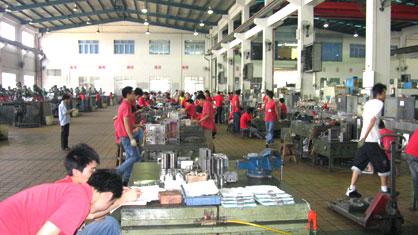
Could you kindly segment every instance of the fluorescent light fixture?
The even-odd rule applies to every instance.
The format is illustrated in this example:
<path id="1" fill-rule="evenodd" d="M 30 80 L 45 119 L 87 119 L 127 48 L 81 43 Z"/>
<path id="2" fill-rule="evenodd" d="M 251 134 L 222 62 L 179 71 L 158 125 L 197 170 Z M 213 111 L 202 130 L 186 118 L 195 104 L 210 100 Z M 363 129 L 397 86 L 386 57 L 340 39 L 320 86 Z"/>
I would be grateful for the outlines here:
<path id="1" fill-rule="evenodd" d="M 144 14 L 145 14 L 149 11 L 145 8 L 144 8 L 140 10 L 142 11 L 141 12 Z"/>
<path id="2" fill-rule="evenodd" d="M 76 4 L 74 4 L 73 12 L 74 10 L 74 12 L 78 11 L 78 9 Z"/>
<path id="3" fill-rule="evenodd" d="M 358 33 L 354 33 L 353 37 L 357 38 L 359 36 Z"/>
<path id="4" fill-rule="evenodd" d="M 193 35 L 196 36 L 198 36 L 200 34 L 196 31 L 194 31 Z"/>
<path id="5" fill-rule="evenodd" d="M 199 25 L 200 27 L 204 27 L 205 25 L 203 21 L 201 21 Z"/>
<path id="6" fill-rule="evenodd" d="M 209 7 L 207 13 L 210 15 L 214 13 L 214 12 L 211 7 Z"/>
<path id="7" fill-rule="evenodd" d="M 90 20 L 87 20 L 86 24 L 88 25 L 92 25 L 91 24 Z"/>
<path id="8" fill-rule="evenodd" d="M 326 28 L 330 27 L 329 26 L 329 24 L 328 23 L 324 23 L 323 27 Z"/>

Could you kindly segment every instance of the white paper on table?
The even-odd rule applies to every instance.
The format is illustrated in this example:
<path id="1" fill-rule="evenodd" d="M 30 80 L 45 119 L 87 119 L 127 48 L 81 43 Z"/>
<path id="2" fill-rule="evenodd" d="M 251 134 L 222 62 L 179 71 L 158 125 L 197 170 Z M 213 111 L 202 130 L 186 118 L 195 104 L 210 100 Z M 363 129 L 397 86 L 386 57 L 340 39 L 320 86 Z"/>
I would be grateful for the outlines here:
<path id="1" fill-rule="evenodd" d="M 183 187 L 185 191 L 186 196 L 192 197 L 196 197 L 206 195 L 214 195 L 220 192 L 213 180 L 207 180 L 209 181 L 192 182 L 194 183 L 183 184 Z"/>

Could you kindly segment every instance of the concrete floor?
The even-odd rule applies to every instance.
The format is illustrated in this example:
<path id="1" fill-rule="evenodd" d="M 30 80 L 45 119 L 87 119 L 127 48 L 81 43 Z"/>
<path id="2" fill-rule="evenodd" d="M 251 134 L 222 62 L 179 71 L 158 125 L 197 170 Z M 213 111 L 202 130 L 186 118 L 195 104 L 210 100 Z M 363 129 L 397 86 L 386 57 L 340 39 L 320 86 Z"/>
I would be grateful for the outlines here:
<path id="1" fill-rule="evenodd" d="M 46 182 L 52 182 L 64 176 L 63 158 L 66 154 L 60 150 L 60 127 L 54 126 L 31 129 L 24 129 L 10 128 L 9 142 L 0 142 L 0 201 L 27 187 Z M 331 172 L 324 168 L 314 167 L 307 163 L 302 162 L 294 163 L 285 163 L 284 178 L 283 183 L 288 191 L 297 197 L 307 200 L 318 214 L 318 222 L 320 229 L 320 234 L 381 234 L 377 231 L 367 231 L 329 210 L 326 205 L 328 201 L 343 197 L 350 178 L 350 173 L 347 169 Z M 85 113 L 80 117 L 72 119 L 70 130 L 70 145 L 82 142 L 89 144 L 100 153 L 102 162 L 100 167 L 109 168 L 115 166 L 114 155 L 116 149 L 114 143 L 112 118 L 116 111 L 116 107 L 112 107 L 92 113 Z M 232 159 L 238 159 L 250 152 L 260 152 L 264 147 L 264 140 L 245 139 L 226 133 L 225 127 L 218 127 L 219 132 L 215 139 L 216 151 L 225 153 Z M 401 175 L 398 179 L 399 205 L 405 220 L 403 227 L 403 234 L 418 234 L 418 212 L 408 211 L 411 192 L 411 179 L 408 170 L 403 162 L 401 166 Z M 362 177 L 358 185 L 360 192 L 367 196 L 373 196 L 379 189 L 379 178 L 375 175 Z"/>

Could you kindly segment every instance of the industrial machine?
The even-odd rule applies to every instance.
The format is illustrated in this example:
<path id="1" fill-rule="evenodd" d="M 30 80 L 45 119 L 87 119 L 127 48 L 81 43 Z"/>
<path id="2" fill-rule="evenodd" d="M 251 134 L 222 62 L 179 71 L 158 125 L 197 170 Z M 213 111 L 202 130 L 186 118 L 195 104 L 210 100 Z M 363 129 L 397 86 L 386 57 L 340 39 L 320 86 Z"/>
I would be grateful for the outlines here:
<path id="1" fill-rule="evenodd" d="M 282 178 L 282 171 L 283 167 L 280 155 L 278 151 L 269 148 L 265 148 L 261 153 L 250 153 L 244 157 L 245 160 L 237 160 L 237 169 L 247 169 L 247 176 L 251 178 L 272 178 L 273 169 L 281 168 L 281 180 Z"/>
<path id="2" fill-rule="evenodd" d="M 215 154 L 212 154 L 210 149 L 206 148 L 200 148 L 199 151 L 199 157 L 198 162 L 199 166 L 203 172 L 207 173 L 209 179 L 213 179 L 216 183 L 219 188 L 223 188 L 224 182 L 237 182 L 234 179 L 234 174 L 230 172 L 227 172 L 228 167 L 229 163 L 228 157 L 224 154 L 219 153 Z"/>
<path id="3" fill-rule="evenodd" d="M 385 234 L 399 234 L 403 222 L 403 218 L 399 210 L 397 203 L 397 198 L 398 194 L 396 191 L 396 174 L 395 159 L 399 158 L 401 153 L 405 146 L 406 142 L 403 136 L 395 134 L 381 136 L 383 137 L 388 136 L 397 138 L 392 142 L 390 146 L 392 161 L 390 161 L 391 169 L 391 188 L 390 193 L 384 193 L 380 192 L 376 194 L 374 198 L 370 198 L 344 199 L 328 203 L 329 208 L 349 219 L 359 224 L 365 228 L 378 228 Z"/>
<path id="4" fill-rule="evenodd" d="M 339 96 L 336 96 L 336 102 L 337 110 L 338 112 L 351 113 L 357 113 L 358 96 L 341 95 L 337 95 Z"/>
<path id="5" fill-rule="evenodd" d="M 415 118 L 415 98 L 413 97 L 386 97 L 384 104 L 384 116 L 386 117 L 390 117 L 394 118 L 398 120 L 414 120 Z"/>

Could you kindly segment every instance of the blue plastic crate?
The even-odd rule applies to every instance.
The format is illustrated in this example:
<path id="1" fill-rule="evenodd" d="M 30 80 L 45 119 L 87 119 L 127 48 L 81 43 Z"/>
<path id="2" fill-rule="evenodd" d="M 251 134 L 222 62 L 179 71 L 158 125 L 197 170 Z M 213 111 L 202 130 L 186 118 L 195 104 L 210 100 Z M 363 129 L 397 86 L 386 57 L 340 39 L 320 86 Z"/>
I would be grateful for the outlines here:
<path id="1" fill-rule="evenodd" d="M 182 192 L 184 201 L 187 206 L 201 206 L 216 205 L 220 205 L 221 203 L 221 199 L 220 195 L 211 195 L 195 197 L 188 197 L 186 196 L 184 188 L 182 186 Z"/>

